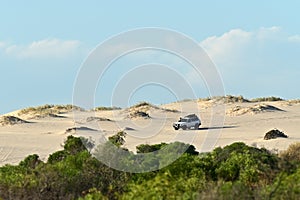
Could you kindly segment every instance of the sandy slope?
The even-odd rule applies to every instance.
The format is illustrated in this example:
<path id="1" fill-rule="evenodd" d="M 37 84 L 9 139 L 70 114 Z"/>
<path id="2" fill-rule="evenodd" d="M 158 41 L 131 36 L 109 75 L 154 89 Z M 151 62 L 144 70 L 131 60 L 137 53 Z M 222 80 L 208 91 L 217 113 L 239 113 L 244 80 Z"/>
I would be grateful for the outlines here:
<path id="1" fill-rule="evenodd" d="M 87 112 L 77 111 L 74 118 L 73 113 L 69 113 L 59 114 L 64 118 L 49 117 L 27 120 L 32 123 L 0 126 L 0 165 L 8 163 L 16 164 L 27 155 L 35 153 L 39 154 L 42 159 L 46 159 L 49 154 L 60 149 L 61 145 L 68 134 L 82 135 L 87 137 L 92 136 L 96 141 L 100 141 L 117 132 L 126 128 L 127 135 L 125 147 L 135 152 L 135 146 L 139 144 L 151 144 L 165 142 L 179 141 L 194 144 L 199 151 L 208 151 L 217 146 L 222 146 L 230 144 L 237 141 L 241 141 L 251 145 L 262 147 L 272 150 L 283 150 L 287 148 L 289 144 L 300 141 L 300 136 L 299 132 L 300 124 L 300 104 L 284 102 L 242 103 L 237 103 L 223 104 L 210 101 L 189 101 L 168 104 L 157 107 L 141 108 L 150 115 L 150 119 L 146 119 L 137 117 L 132 118 L 130 113 L 135 112 L 137 108 L 121 110 L 109 111 Z M 196 113 L 201 117 L 202 125 L 198 130 L 175 131 L 172 127 L 172 123 L 180 117 L 192 113 Z M 264 134 L 273 128 L 277 128 L 285 132 L 290 137 L 286 139 L 263 140 Z M 271 110 L 257 110 L 260 104 L 273 106 L 283 111 Z M 66 133 L 66 130 L 73 127 L 83 127 L 82 129 Z M 221 105 L 226 106 L 225 110 L 214 110 Z M 22 118 L 17 111 L 9 114 Z M 212 123 L 211 118 L 219 120 L 219 123 Z M 224 123 L 222 123 L 222 116 L 224 116 Z M 91 116 L 96 118 L 86 119 Z M 180 112 L 174 112 L 171 110 L 177 110 Z M 234 113 L 237 109 L 239 113 Z M 239 105 L 239 109 L 235 108 Z"/>

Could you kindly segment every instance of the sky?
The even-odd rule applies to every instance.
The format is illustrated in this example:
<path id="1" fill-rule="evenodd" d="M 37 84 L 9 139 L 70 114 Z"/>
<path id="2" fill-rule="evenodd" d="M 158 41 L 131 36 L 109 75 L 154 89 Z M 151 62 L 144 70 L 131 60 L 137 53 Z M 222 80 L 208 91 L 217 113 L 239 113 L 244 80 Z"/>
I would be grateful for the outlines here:
<path id="1" fill-rule="evenodd" d="M 125 1 L 39 1 L 1 1 L 0 12 L 0 93 L 1 97 L 0 106 L 0 113 L 5 113 L 26 107 L 47 104 L 71 104 L 75 81 L 81 66 L 91 53 L 99 44 L 115 35 L 129 30 L 146 27 L 155 27 L 173 30 L 186 35 L 198 43 L 205 51 L 216 67 L 222 78 L 226 94 L 241 95 L 250 98 L 265 96 L 277 96 L 287 99 L 295 99 L 300 98 L 298 86 L 300 85 L 300 20 L 300 1 L 260 1 L 256 0 L 246 1 L 229 0 L 225 1 L 148 1 L 139 0 Z M 99 83 L 95 98 L 95 105 L 109 106 L 111 102 L 110 98 L 116 80 L 122 76 L 122 71 L 119 66 L 134 66 L 152 62 L 173 66 L 188 79 L 193 79 L 191 72 L 192 67 L 169 54 L 165 56 L 161 53 L 149 52 L 138 52 L 116 62 L 112 66 L 112 71 L 107 73 Z M 138 88 L 126 102 L 132 104 L 144 100 L 159 104 L 178 100 L 170 88 L 152 84 Z M 203 80 L 196 80 L 191 82 L 197 97 L 205 97 L 210 95 L 206 88 Z M 119 73 L 119 77 L 112 78 Z M 187 94 L 186 98 L 193 98 Z"/>

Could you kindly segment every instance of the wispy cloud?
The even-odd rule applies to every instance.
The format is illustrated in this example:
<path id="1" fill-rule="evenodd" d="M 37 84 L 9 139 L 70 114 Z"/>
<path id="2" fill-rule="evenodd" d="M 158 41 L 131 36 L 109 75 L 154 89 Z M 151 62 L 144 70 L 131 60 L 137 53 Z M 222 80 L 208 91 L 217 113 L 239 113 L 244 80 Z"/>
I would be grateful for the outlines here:
<path id="1" fill-rule="evenodd" d="M 254 91 L 259 86 L 262 93 L 266 94 L 271 91 L 280 94 L 283 87 L 287 87 L 291 83 L 292 79 L 284 79 L 283 77 L 292 76 L 298 68 L 300 62 L 298 57 L 299 53 L 300 35 L 290 35 L 280 27 L 274 26 L 275 27 L 261 28 L 253 31 L 249 31 L 241 29 L 233 29 L 219 36 L 213 36 L 206 39 L 199 43 L 206 51 L 221 72 L 226 87 L 229 92 L 238 91 L 243 94 L 247 94 L 247 91 Z"/>
<path id="2" fill-rule="evenodd" d="M 33 42 L 27 45 L 11 44 L 7 44 L 4 42 L 0 43 L 0 48 L 2 47 L 3 50 L 6 55 L 9 56 L 15 57 L 20 59 L 33 58 L 37 59 L 52 58 L 63 58 L 67 56 L 69 56 L 75 53 L 80 49 L 81 45 L 82 45 L 80 41 L 76 40 L 62 40 L 54 38 L 52 39 L 47 39 L 36 41 Z"/>
<path id="3" fill-rule="evenodd" d="M 248 45 L 251 40 L 253 33 L 249 32 L 239 29 L 233 29 L 219 37 L 215 36 L 210 37 L 201 42 L 200 44 L 207 52 L 212 59 L 221 63 L 233 56 L 237 56 L 236 52 L 240 54 L 242 49 L 246 46 Z"/>
<path id="4" fill-rule="evenodd" d="M 292 35 L 294 36 L 291 36 L 287 39 L 291 42 L 296 43 L 300 43 L 300 35 Z"/>
<path id="5" fill-rule="evenodd" d="M 265 42 L 284 40 L 288 41 L 283 35 L 280 27 L 275 26 L 268 28 L 261 28 L 257 30 L 253 31 L 248 31 L 240 29 L 234 29 L 227 32 L 220 36 L 213 36 L 203 40 L 200 44 L 207 52 L 212 59 L 216 62 L 222 64 L 227 63 L 231 60 L 235 60 L 237 58 L 244 57 L 247 52 L 248 55 L 249 51 L 253 46 L 258 45 L 261 47 L 267 43 Z"/>
<path id="6" fill-rule="evenodd" d="M 200 44 L 211 58 L 224 73 L 229 73 L 228 70 L 238 70 L 245 69 L 250 67 L 257 70 L 266 69 L 272 69 L 286 67 L 293 59 L 295 62 L 299 59 L 294 56 L 294 53 L 299 51 L 300 35 L 289 35 L 279 27 L 275 26 L 268 28 L 262 28 L 252 31 L 248 31 L 240 29 L 234 29 L 227 32 L 220 36 L 213 36 L 203 40 Z M 235 72 L 229 72 L 232 74 Z"/>
<path id="7" fill-rule="evenodd" d="M 5 46 L 6 48 L 6 43 L 5 42 L 1 42 L 0 40 L 0 49 L 4 48 Z"/>

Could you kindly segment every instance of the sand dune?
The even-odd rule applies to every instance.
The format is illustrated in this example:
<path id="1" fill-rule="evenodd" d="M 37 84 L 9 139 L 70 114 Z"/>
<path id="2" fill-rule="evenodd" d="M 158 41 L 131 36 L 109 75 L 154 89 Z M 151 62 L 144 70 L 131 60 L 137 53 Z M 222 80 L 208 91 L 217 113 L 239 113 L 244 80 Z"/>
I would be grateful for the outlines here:
<path id="1" fill-rule="evenodd" d="M 246 114 L 250 114 L 252 115 L 261 113 L 266 112 L 273 112 L 280 111 L 282 112 L 283 110 L 274 106 L 266 104 L 258 104 L 256 105 L 244 107 L 240 106 L 235 106 L 229 109 L 226 113 L 228 115 L 233 116 L 237 116 Z"/>
<path id="2" fill-rule="evenodd" d="M 12 125 L 25 123 L 29 123 L 30 122 L 26 121 L 14 116 L 9 116 L 9 115 L 7 116 L 2 116 L 0 119 L 0 125 L 4 126 L 7 125 Z"/>
<path id="3" fill-rule="evenodd" d="M 72 106 L 44 106 L 21 111 L 16 111 L 8 114 L 1 117 L 0 125 L 0 165 L 8 163 L 16 164 L 29 154 L 38 153 L 42 159 L 46 159 L 49 154 L 62 148 L 61 145 L 69 134 L 88 137 L 93 137 L 97 140 L 107 138 L 121 130 L 125 130 L 127 133 L 126 142 L 124 146 L 130 150 L 135 151 L 135 146 L 141 144 L 155 144 L 155 143 L 179 141 L 192 144 L 200 151 L 208 151 L 217 146 L 224 146 L 239 141 L 244 142 L 249 145 L 264 147 L 271 150 L 280 151 L 285 149 L 291 144 L 300 140 L 299 130 L 300 128 L 300 103 L 297 101 L 253 102 L 247 101 L 241 98 L 221 98 L 217 99 L 193 100 L 178 102 L 157 106 L 146 103 L 142 103 L 126 109 L 106 109 L 95 111 L 85 111 L 76 107 L 74 114 Z M 192 113 L 198 114 L 202 121 L 202 124 L 198 130 L 175 131 L 172 127 L 172 123 L 180 117 Z M 279 138 L 268 140 L 264 140 L 265 133 L 276 128 L 288 135 L 288 138 Z M 213 109 L 220 104 L 226 105 L 226 112 L 215 112 L 215 118 L 220 120 L 220 124 L 212 123 Z M 150 117 L 146 119 L 143 117 L 127 117 L 136 112 L 142 112 L 147 113 Z M 14 125 L 10 125 L 5 122 L 8 115 L 16 117 L 10 120 Z M 32 123 L 24 123 L 20 120 L 28 121 Z M 60 117 L 49 116 L 50 113 Z M 35 117 L 42 114 L 43 117 Z M 222 120 L 224 116 L 224 124 Z"/>

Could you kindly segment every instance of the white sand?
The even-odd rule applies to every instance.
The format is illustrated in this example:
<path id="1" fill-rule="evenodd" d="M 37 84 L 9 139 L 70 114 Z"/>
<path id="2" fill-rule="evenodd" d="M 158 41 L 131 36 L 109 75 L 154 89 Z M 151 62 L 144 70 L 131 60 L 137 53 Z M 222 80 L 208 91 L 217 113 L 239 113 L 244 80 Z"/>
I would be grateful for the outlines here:
<path id="1" fill-rule="evenodd" d="M 27 119 L 30 123 L 2 126 L 0 126 L 0 166 L 8 163 L 13 164 L 17 164 L 28 155 L 36 153 L 44 160 L 47 159 L 48 155 L 58 150 L 62 149 L 62 145 L 68 134 L 65 133 L 66 129 L 74 127 L 86 127 L 94 129 L 99 131 L 81 131 L 73 132 L 74 135 L 97 136 L 97 140 L 103 136 L 108 137 L 127 127 L 134 129 L 126 131 L 128 133 L 126 140 L 125 147 L 135 152 L 135 146 L 141 144 L 152 144 L 166 142 L 180 141 L 192 144 L 200 151 L 208 151 L 217 146 L 224 146 L 239 141 L 251 145 L 279 151 L 285 150 L 291 143 L 300 142 L 300 104 L 293 104 L 285 102 L 263 102 L 264 104 L 271 105 L 284 110 L 284 112 L 276 111 L 272 112 L 244 113 L 240 115 L 227 114 L 236 106 L 244 108 L 254 107 L 260 103 L 238 103 L 226 104 L 226 110 L 217 110 L 215 115 L 212 112 L 217 105 L 210 101 L 203 102 L 193 101 L 188 101 L 169 104 L 160 106 L 161 108 L 172 109 L 183 111 L 178 113 L 152 108 L 146 112 L 150 114 L 151 119 L 142 119 L 138 118 L 132 119 L 128 118 L 130 110 L 103 111 L 93 112 L 77 112 L 74 121 L 73 113 L 61 114 L 66 118 L 56 118 L 50 117 L 39 119 Z M 172 123 L 180 117 L 192 113 L 196 113 L 201 117 L 202 123 L 199 130 L 175 131 L 172 127 Z M 265 133 L 274 128 L 278 128 L 290 137 L 270 140 L 263 140 Z M 96 121 L 86 122 L 86 117 L 95 116 L 110 119 L 114 121 Z M 212 115 L 216 119 L 220 119 L 224 116 L 224 125 L 222 122 L 213 124 L 211 122 Z M 22 119 L 26 119 L 26 116 L 18 116 L 17 111 L 9 114 L 14 115 Z"/>

